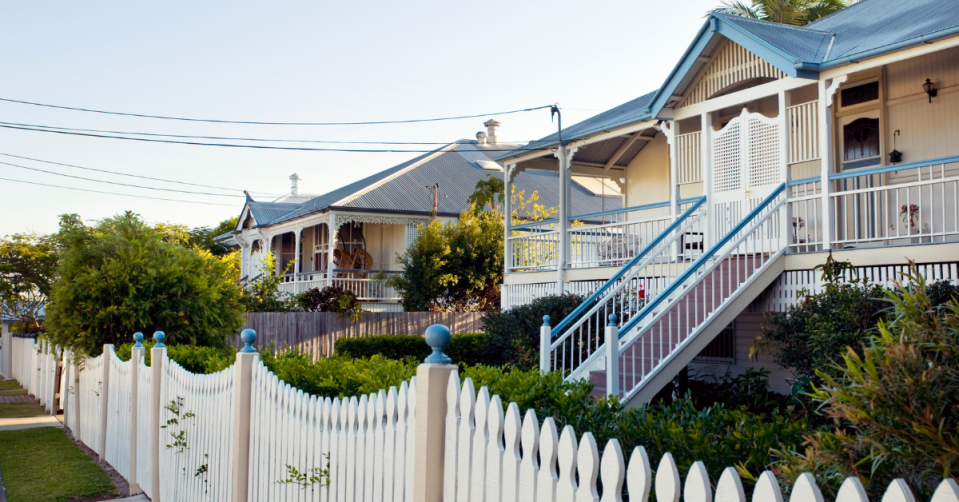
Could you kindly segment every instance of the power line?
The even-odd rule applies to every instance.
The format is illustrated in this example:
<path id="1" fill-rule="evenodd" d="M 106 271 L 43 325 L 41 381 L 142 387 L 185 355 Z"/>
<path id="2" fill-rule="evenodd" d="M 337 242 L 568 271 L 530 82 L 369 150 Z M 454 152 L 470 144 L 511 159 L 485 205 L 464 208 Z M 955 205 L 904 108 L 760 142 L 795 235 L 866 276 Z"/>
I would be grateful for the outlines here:
<path id="1" fill-rule="evenodd" d="M 24 169 L 39 172 L 88 181 L 128 187 L 152 190 L 198 195 L 212 196 L 231 197 L 246 197 L 243 195 L 221 194 L 202 192 L 198 192 L 137 185 L 95 179 L 72 175 L 51 171 L 0 161 L 0 164 Z"/>
<path id="2" fill-rule="evenodd" d="M 235 207 L 235 205 L 227 204 L 223 204 L 195 201 L 162 198 L 129 194 L 120 193 L 78 188 L 21 180 L 12 179 L 0 177 L 0 180 L 27 184 L 50 187 L 87 192 L 114 195 L 144 199 L 148 199 L 175 202 L 220 206 L 231 207 Z"/>
<path id="3" fill-rule="evenodd" d="M 130 137 L 101 134 L 96 134 L 61 130 L 14 126 L 0 123 L 0 128 L 67 135 L 147 142 L 159 143 L 236 148 L 246 148 L 270 150 L 307 151 L 342 152 L 351 153 L 430 153 L 436 150 L 408 149 L 355 149 L 333 148 L 293 147 L 281 146 L 230 144 L 226 143 L 212 143 L 146 138 Z M 497 149 L 485 149 L 484 152 L 500 152 L 533 151 L 541 149 L 530 149 L 519 147 L 521 148 Z"/>
<path id="4" fill-rule="evenodd" d="M 265 125 L 314 126 L 336 126 L 393 124 L 430 122 L 485 117 L 495 115 L 505 115 L 525 112 L 548 108 L 553 105 L 549 105 L 499 112 L 460 116 L 418 119 L 354 122 L 274 122 L 187 118 L 100 110 L 40 103 L 4 98 L 0 98 L 1 101 L 19 104 L 93 113 L 157 119 L 196 122 Z"/>
<path id="5" fill-rule="evenodd" d="M 364 144 L 387 145 L 446 145 L 450 142 L 401 142 L 379 141 L 356 141 L 334 140 L 309 140 L 287 139 L 273 139 L 193 135 L 184 135 L 157 133 L 135 132 L 107 130 L 65 127 L 18 123 L 0 122 L 0 125 L 6 125 L 22 127 L 39 128 L 53 130 L 72 131 L 96 133 L 132 135 L 196 139 L 204 139 L 259 142 L 313 143 L 334 144 Z"/>
<path id="6" fill-rule="evenodd" d="M 26 160 L 43 163 L 79 169 L 130 177 L 183 185 L 193 186 L 205 188 L 209 188 L 227 191 L 242 191 L 239 189 L 229 188 L 200 184 L 157 178 L 94 168 L 45 160 L 0 152 L 0 156 L 4 156 Z M 278 196 L 278 194 L 273 194 L 262 192 L 250 192 L 261 195 Z"/>

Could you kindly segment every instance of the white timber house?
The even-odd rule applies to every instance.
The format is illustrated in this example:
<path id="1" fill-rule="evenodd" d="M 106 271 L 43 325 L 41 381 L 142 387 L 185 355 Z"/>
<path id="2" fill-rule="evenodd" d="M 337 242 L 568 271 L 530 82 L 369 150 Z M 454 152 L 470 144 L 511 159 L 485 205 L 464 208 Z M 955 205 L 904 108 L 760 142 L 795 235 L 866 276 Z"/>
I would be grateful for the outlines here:
<path id="1" fill-rule="evenodd" d="M 913 259 L 929 281 L 959 279 L 959 5 L 949 0 L 864 0 L 802 28 L 712 13 L 660 89 L 562 130 L 562 142 L 556 134 L 499 157 L 508 184 L 532 169 L 558 172 L 559 215 L 556 221 L 507 228 L 503 308 L 526 303 L 539 296 L 567 292 L 591 296 L 581 310 L 565 319 L 552 319 L 543 331 L 542 369 L 567 371 L 569 379 L 589 376 L 599 389 L 635 404 L 647 401 L 686 367 L 736 373 L 757 365 L 776 368 L 769 358 L 751 362 L 746 355 L 766 312 L 782 311 L 796 301 L 798 290 L 821 287 L 813 267 L 824 263 L 828 255 L 851 262 L 860 276 L 889 286 Z M 607 213 L 607 223 L 570 227 L 581 216 L 569 201 L 572 176 L 604 176 L 622 186 L 625 207 Z M 773 390 L 788 391 L 790 374 L 782 369 L 770 376 Z"/>
<path id="2" fill-rule="evenodd" d="M 519 146 L 498 140 L 498 120 L 484 122 L 486 132 L 477 133 L 475 140 L 460 140 L 368 177 L 321 195 L 301 193 L 299 174 L 291 175 L 291 192 L 273 201 L 256 201 L 248 196 L 232 236 L 241 248 L 241 279 L 247 281 L 261 275 L 261 263 L 269 251 L 276 259 L 276 273 L 284 273 L 283 291 L 296 294 L 315 288 L 339 286 L 356 294 L 368 311 L 403 311 L 399 294 L 373 276 L 379 272 L 396 273 L 403 269 L 396 256 L 403 253 L 418 235 L 419 227 L 435 218 L 442 222 L 454 222 L 469 205 L 467 199 L 474 191 L 477 183 L 491 175 L 502 177 L 503 165 L 492 159 Z M 622 208 L 622 195 L 615 185 L 588 177 L 577 177 L 572 189 L 571 203 L 579 213 L 593 213 Z M 540 204 L 550 207 L 558 206 L 557 172 L 531 170 L 513 180 L 518 192 L 523 191 L 527 197 L 537 192 Z"/>

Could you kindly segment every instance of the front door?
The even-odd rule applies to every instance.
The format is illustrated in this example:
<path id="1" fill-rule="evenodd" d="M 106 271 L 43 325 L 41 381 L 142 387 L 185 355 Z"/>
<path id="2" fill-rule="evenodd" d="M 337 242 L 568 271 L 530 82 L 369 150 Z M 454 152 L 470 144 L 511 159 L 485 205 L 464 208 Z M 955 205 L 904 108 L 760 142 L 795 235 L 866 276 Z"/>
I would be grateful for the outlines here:
<path id="1" fill-rule="evenodd" d="M 713 202 L 711 222 L 716 227 L 715 235 L 718 240 L 735 228 L 753 209 L 763 202 L 784 179 L 784 168 L 781 157 L 782 136 L 778 119 L 770 119 L 759 113 L 750 113 L 745 107 L 739 116 L 731 120 L 719 131 L 714 134 L 712 147 L 713 163 Z"/>

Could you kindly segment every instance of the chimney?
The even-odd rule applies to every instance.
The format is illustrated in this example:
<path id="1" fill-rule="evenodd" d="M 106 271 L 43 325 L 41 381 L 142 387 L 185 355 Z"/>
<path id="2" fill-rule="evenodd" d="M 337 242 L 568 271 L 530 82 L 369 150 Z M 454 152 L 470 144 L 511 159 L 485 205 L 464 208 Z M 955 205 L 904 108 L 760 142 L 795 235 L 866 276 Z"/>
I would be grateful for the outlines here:
<path id="1" fill-rule="evenodd" d="M 300 178 L 298 174 L 294 173 L 294 174 L 290 176 L 291 184 L 291 194 L 294 195 L 298 195 L 298 183 L 301 178 Z"/>
<path id="2" fill-rule="evenodd" d="M 484 123 L 484 125 L 488 130 L 487 137 L 488 135 L 487 142 L 490 144 L 497 144 L 497 128 L 502 124 L 494 119 L 491 119 Z"/>
<path id="3" fill-rule="evenodd" d="M 487 143 L 487 139 L 488 137 L 487 133 L 481 131 L 476 133 L 476 137 L 478 145 L 484 145 Z"/>

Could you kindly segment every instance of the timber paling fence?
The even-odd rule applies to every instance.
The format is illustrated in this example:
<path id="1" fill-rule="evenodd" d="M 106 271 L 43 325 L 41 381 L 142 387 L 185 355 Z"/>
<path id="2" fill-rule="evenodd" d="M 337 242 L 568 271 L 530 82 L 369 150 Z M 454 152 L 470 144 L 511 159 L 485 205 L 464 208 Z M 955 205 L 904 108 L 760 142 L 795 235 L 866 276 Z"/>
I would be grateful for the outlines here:
<path id="1" fill-rule="evenodd" d="M 351 322 L 349 317 L 330 312 L 265 312 L 244 314 L 245 323 L 244 328 L 255 330 L 258 334 L 257 345 L 262 348 L 274 347 L 281 350 L 287 347 L 294 347 L 305 353 L 311 354 L 314 359 L 332 354 L 335 342 L 341 338 L 398 334 L 421 334 L 430 326 L 436 324 L 446 325 L 456 333 L 483 332 L 481 320 L 483 312 L 364 312 L 359 321 Z M 237 347 L 243 345 L 236 338 Z"/>
<path id="2" fill-rule="evenodd" d="M 651 492 L 661 502 L 784 502 L 780 485 L 770 471 L 763 472 L 749 498 L 734 467 L 727 467 L 713 484 L 702 462 L 694 463 L 683 481 L 672 455 L 666 452 L 654 472 L 645 449 L 636 446 L 628 457 L 614 438 L 600 451 L 590 431 L 578 435 L 570 425 L 559 429 L 551 417 L 541 422 L 532 410 L 521 411 L 514 402 L 506 406 L 484 386 L 477 392 L 469 378 L 462 381 L 442 351 L 449 339 L 449 330 L 440 325 L 428 329 L 426 337 L 434 351 L 409 382 L 367 395 L 333 399 L 310 396 L 282 382 L 265 367 L 252 347 L 256 334 L 247 330 L 243 335 L 245 345 L 230 368 L 208 376 L 189 373 L 167 357 L 162 334 L 154 335 L 160 343 L 151 350 L 152 367 L 144 364 L 144 347 L 134 347 L 130 362 L 120 361 L 109 344 L 101 356 L 74 361 L 68 353 L 60 353 L 64 368 L 59 397 L 69 430 L 130 482 L 131 493 L 144 492 L 154 501 L 501 502 L 622 502 L 627 489 L 630 502 L 648 502 Z M 42 354 L 58 354 L 44 343 L 27 340 L 13 344 L 14 376 L 27 385 L 45 385 Z M 789 502 L 825 502 L 812 474 L 803 474 L 790 489 Z M 864 489 L 856 477 L 843 482 L 835 502 L 869 502 Z M 904 480 L 896 479 L 888 487 L 881 502 L 917 502 Z M 945 478 L 938 487 L 930 502 L 959 502 L 959 483 Z M 277 481 L 290 479 L 289 467 L 306 473 L 305 486 Z M 317 482 L 310 485 L 309 476 L 315 474 Z"/>

